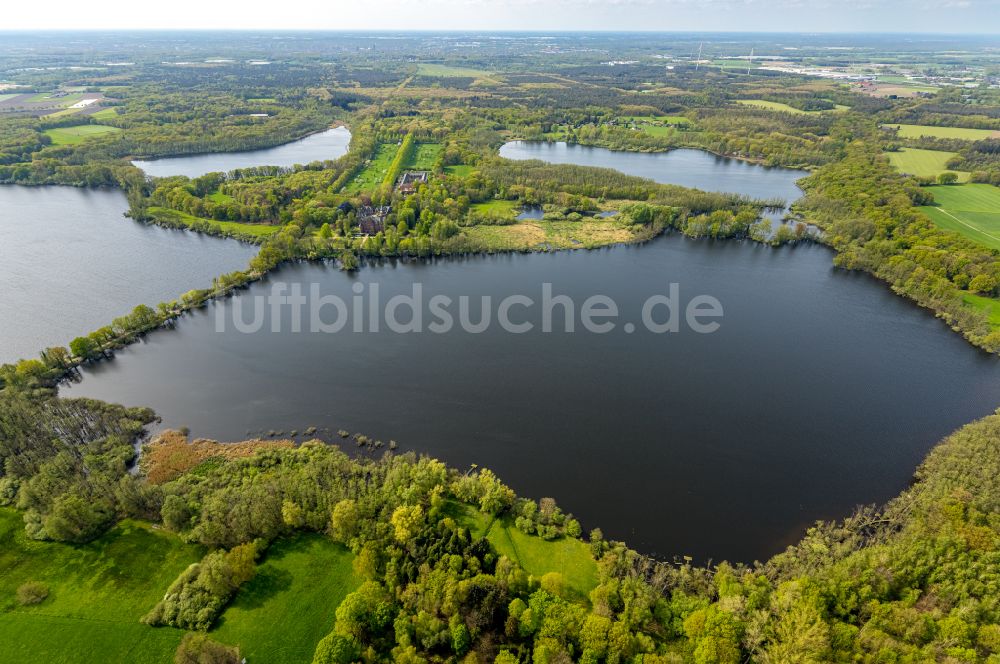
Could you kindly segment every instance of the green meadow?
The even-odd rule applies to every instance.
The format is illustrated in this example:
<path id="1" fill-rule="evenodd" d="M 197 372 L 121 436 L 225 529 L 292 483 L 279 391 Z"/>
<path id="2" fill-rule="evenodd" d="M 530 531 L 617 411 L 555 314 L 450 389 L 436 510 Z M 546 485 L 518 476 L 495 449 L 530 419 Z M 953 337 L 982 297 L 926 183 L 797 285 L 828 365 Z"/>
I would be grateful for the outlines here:
<path id="1" fill-rule="evenodd" d="M 458 165 L 446 166 L 444 170 L 447 174 L 459 177 L 466 177 L 472 173 L 475 169 L 473 166 L 462 164 Z"/>
<path id="2" fill-rule="evenodd" d="M 98 120 L 107 120 L 112 119 L 118 117 L 118 113 L 116 108 L 111 107 L 101 109 L 91 114 L 91 117 Z"/>
<path id="3" fill-rule="evenodd" d="M 968 180 L 970 174 L 966 172 L 956 171 L 946 168 L 946 162 L 957 154 L 953 152 L 908 148 L 903 148 L 895 152 L 887 152 L 891 164 L 903 173 L 924 177 L 936 177 L 943 172 L 954 172 L 958 177 L 958 182 L 964 182 Z"/>
<path id="4" fill-rule="evenodd" d="M 986 246 L 1000 250 L 1000 188 L 986 184 L 963 184 L 965 185 L 937 186 L 929 188 L 934 196 L 936 205 L 920 207 L 936 225 L 959 233 Z"/>
<path id="5" fill-rule="evenodd" d="M 521 208 L 520 202 L 498 199 L 493 199 L 486 202 L 474 204 L 470 206 L 471 210 L 481 214 L 516 217 Z"/>
<path id="6" fill-rule="evenodd" d="M 735 100 L 741 105 L 795 114 L 805 115 L 815 113 L 843 112 L 850 109 L 847 106 L 836 104 L 834 109 L 823 111 L 807 111 L 793 107 L 784 103 L 762 100 Z"/>
<path id="7" fill-rule="evenodd" d="M 384 143 L 378 145 L 374 156 L 366 166 L 352 179 L 346 185 L 344 191 L 348 193 L 356 193 L 375 190 L 381 185 L 399 148 L 396 143 Z"/>
<path id="8" fill-rule="evenodd" d="M 184 633 L 180 630 L 148 627 L 138 621 L 159 599 L 178 574 L 204 554 L 200 547 L 184 544 L 178 537 L 144 523 L 124 521 L 96 541 L 80 546 L 27 539 L 21 514 L 10 508 L 0 508 L 0 639 L 6 661 L 27 664 L 131 662 L 136 664 L 169 662 Z M 43 583 L 49 590 L 48 597 L 34 606 L 20 606 L 14 597 L 18 587 L 27 582 Z"/>
<path id="9" fill-rule="evenodd" d="M 198 217 L 180 211 L 159 207 L 150 207 L 149 212 L 154 218 L 158 218 L 168 222 L 177 223 L 190 227 L 196 223 L 204 223 L 217 228 L 224 234 L 237 236 L 255 240 L 262 240 L 278 232 L 282 226 L 265 224 L 255 224 L 226 221 L 220 221 Z"/>
<path id="10" fill-rule="evenodd" d="M 404 164 L 403 168 L 407 170 L 420 170 L 427 171 L 432 170 L 443 149 L 443 145 L 438 143 L 417 143 L 409 160 Z"/>
<path id="11" fill-rule="evenodd" d="M 45 134 L 51 138 L 54 145 L 68 145 L 81 143 L 89 138 L 106 134 L 120 132 L 120 128 L 103 125 L 95 125 L 94 124 L 77 126 L 56 128 L 45 130 Z"/>
<path id="12" fill-rule="evenodd" d="M 588 545 L 579 539 L 565 538 L 549 541 L 534 535 L 527 535 L 517 529 L 510 518 L 495 519 L 468 505 L 453 505 L 452 508 L 461 524 L 469 529 L 475 536 L 485 536 L 499 553 L 518 563 L 525 571 L 537 578 L 551 572 L 559 572 L 563 577 L 569 598 L 589 604 L 589 593 L 598 585 L 598 570 Z"/>
<path id="13" fill-rule="evenodd" d="M 269 549 L 264 560 L 258 566 L 256 575 L 242 587 L 233 602 L 225 611 L 211 632 L 211 637 L 221 642 L 239 646 L 241 655 L 251 662 L 274 664 L 297 664 L 310 662 L 318 642 L 331 631 L 337 606 L 360 584 L 352 569 L 353 553 L 322 535 L 307 533 L 275 542 Z"/>
<path id="14" fill-rule="evenodd" d="M 900 138 L 918 138 L 925 136 L 948 139 L 960 139 L 974 141 L 1000 136 L 1000 131 L 981 129 L 954 127 L 933 126 L 902 124 L 896 125 L 883 125 L 888 128 L 897 128 Z"/>

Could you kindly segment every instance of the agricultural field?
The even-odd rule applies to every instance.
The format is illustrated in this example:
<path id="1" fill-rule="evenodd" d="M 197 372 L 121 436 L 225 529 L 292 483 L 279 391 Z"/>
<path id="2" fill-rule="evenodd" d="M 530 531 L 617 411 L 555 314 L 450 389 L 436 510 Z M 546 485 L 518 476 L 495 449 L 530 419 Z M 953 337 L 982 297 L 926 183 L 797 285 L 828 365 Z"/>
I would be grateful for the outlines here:
<path id="1" fill-rule="evenodd" d="M 247 223 L 226 221 L 220 221 L 198 217 L 180 211 L 159 207 L 150 207 L 149 212 L 154 218 L 158 218 L 168 222 L 181 224 L 190 228 L 195 224 L 203 223 L 218 229 L 221 234 L 245 238 L 251 240 L 263 240 L 278 232 L 282 228 L 276 225 Z"/>
<path id="2" fill-rule="evenodd" d="M 898 125 L 884 125 L 885 128 L 899 129 L 898 133 L 901 138 L 918 138 L 925 136 L 947 139 L 958 139 L 976 141 L 990 138 L 1000 137 L 1000 131 L 968 128 L 900 124 Z"/>
<path id="3" fill-rule="evenodd" d="M 736 100 L 738 104 L 746 106 L 802 115 L 817 113 L 844 112 L 850 108 L 847 106 L 836 104 L 834 109 L 822 111 L 805 111 L 780 102 L 760 100 Z"/>
<path id="4" fill-rule="evenodd" d="M 70 145 L 80 143 L 90 138 L 111 133 L 121 132 L 120 128 L 104 125 L 85 125 L 48 129 L 44 133 L 51 138 L 54 145 Z"/>
<path id="5" fill-rule="evenodd" d="M 427 171 L 432 170 L 443 149 L 442 145 L 438 143 L 418 143 L 415 147 L 412 155 L 408 161 L 403 165 L 404 170 L 418 170 Z"/>
<path id="6" fill-rule="evenodd" d="M 270 664 L 295 664 L 311 661 L 318 642 L 332 630 L 336 609 L 343 599 L 360 584 L 352 569 L 353 555 L 345 548 L 318 534 L 308 533 L 275 542 L 269 549 L 254 578 L 245 584 L 220 618 L 211 633 L 212 638 L 221 642 L 239 646 L 241 654 L 250 662 L 266 662 Z"/>
<path id="7" fill-rule="evenodd" d="M 178 574 L 204 554 L 200 547 L 185 544 L 175 536 L 144 523 L 125 520 L 100 538 L 84 546 L 28 540 L 21 514 L 12 509 L 0 508 L 0 635 L 7 661 L 32 664 L 126 661 L 151 664 L 171 661 L 183 634 L 182 630 L 148 627 L 139 620 L 156 603 Z M 50 594 L 35 606 L 21 606 L 14 597 L 18 587 L 27 582 L 43 583 Z"/>
<path id="8" fill-rule="evenodd" d="M 903 148 L 898 151 L 887 153 L 890 161 L 900 172 L 921 177 L 935 177 L 945 172 L 954 172 L 958 177 L 958 182 L 966 182 L 969 178 L 970 174 L 966 172 L 956 171 L 946 168 L 946 162 L 957 154 L 953 152 L 908 148 Z"/>
<path id="9" fill-rule="evenodd" d="M 920 207 L 936 225 L 959 233 L 986 246 L 1000 250 L 1000 188 L 986 184 L 966 184 L 955 186 L 935 186 L 930 189 L 935 197 L 936 205 Z"/>
<path id="10" fill-rule="evenodd" d="M 377 189 L 382 183 L 392 162 L 396 155 L 399 147 L 397 144 L 383 143 L 378 146 L 374 157 L 345 187 L 344 191 L 348 193 L 358 193 L 364 191 L 371 191 Z"/>

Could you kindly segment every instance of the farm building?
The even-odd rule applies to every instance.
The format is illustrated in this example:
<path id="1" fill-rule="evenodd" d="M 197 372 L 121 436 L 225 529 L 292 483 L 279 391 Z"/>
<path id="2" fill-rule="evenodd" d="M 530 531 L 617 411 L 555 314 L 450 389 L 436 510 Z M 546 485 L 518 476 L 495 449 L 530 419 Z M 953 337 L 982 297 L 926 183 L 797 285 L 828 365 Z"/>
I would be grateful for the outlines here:
<path id="1" fill-rule="evenodd" d="M 407 194 L 414 193 L 421 184 L 427 183 L 429 175 L 428 171 L 406 171 L 400 177 L 397 184 L 397 189 L 400 193 Z"/>

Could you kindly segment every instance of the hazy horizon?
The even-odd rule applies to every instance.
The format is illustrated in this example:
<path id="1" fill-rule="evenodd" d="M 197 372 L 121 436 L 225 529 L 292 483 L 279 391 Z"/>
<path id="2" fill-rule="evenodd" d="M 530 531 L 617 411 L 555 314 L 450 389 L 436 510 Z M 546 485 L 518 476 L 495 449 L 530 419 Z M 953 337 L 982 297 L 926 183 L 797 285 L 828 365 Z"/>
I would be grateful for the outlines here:
<path id="1" fill-rule="evenodd" d="M 52 0 L 41 13 L 36 6 L 21 2 L 5 9 L 3 32 L 38 31 L 81 31 L 170 30 L 448 32 L 477 31 L 514 32 L 658 32 L 870 34 L 948 34 L 993 35 L 998 32 L 983 32 L 983 26 L 1000 26 L 1000 0 L 945 0 L 936 4 L 926 0 L 783 0 L 774 3 L 757 0 L 556 0 L 426 0 L 420 4 L 398 0 L 375 0 L 365 3 L 327 3 L 316 0 L 287 0 L 279 13 L 270 8 L 231 7 L 192 0 L 175 0 L 168 12 L 134 5 L 123 0 L 108 0 L 84 5 L 66 0 Z"/>

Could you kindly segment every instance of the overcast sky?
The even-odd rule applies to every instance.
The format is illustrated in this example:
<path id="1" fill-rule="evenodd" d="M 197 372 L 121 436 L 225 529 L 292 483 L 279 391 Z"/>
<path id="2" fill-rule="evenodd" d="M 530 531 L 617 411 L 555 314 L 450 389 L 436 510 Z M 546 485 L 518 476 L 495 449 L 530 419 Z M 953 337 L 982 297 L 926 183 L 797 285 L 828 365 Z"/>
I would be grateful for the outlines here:
<path id="1" fill-rule="evenodd" d="M 13 0 L 0 9 L 0 29 L 93 29 L 124 28 L 287 29 L 548 30 L 636 30 L 886 32 L 894 31 L 1000 33 L 1000 0 L 471 0 L 245 0 L 238 2 L 211 0 L 171 0 L 167 2 L 137 2 L 133 0 L 45 0 L 41 3 Z"/>

